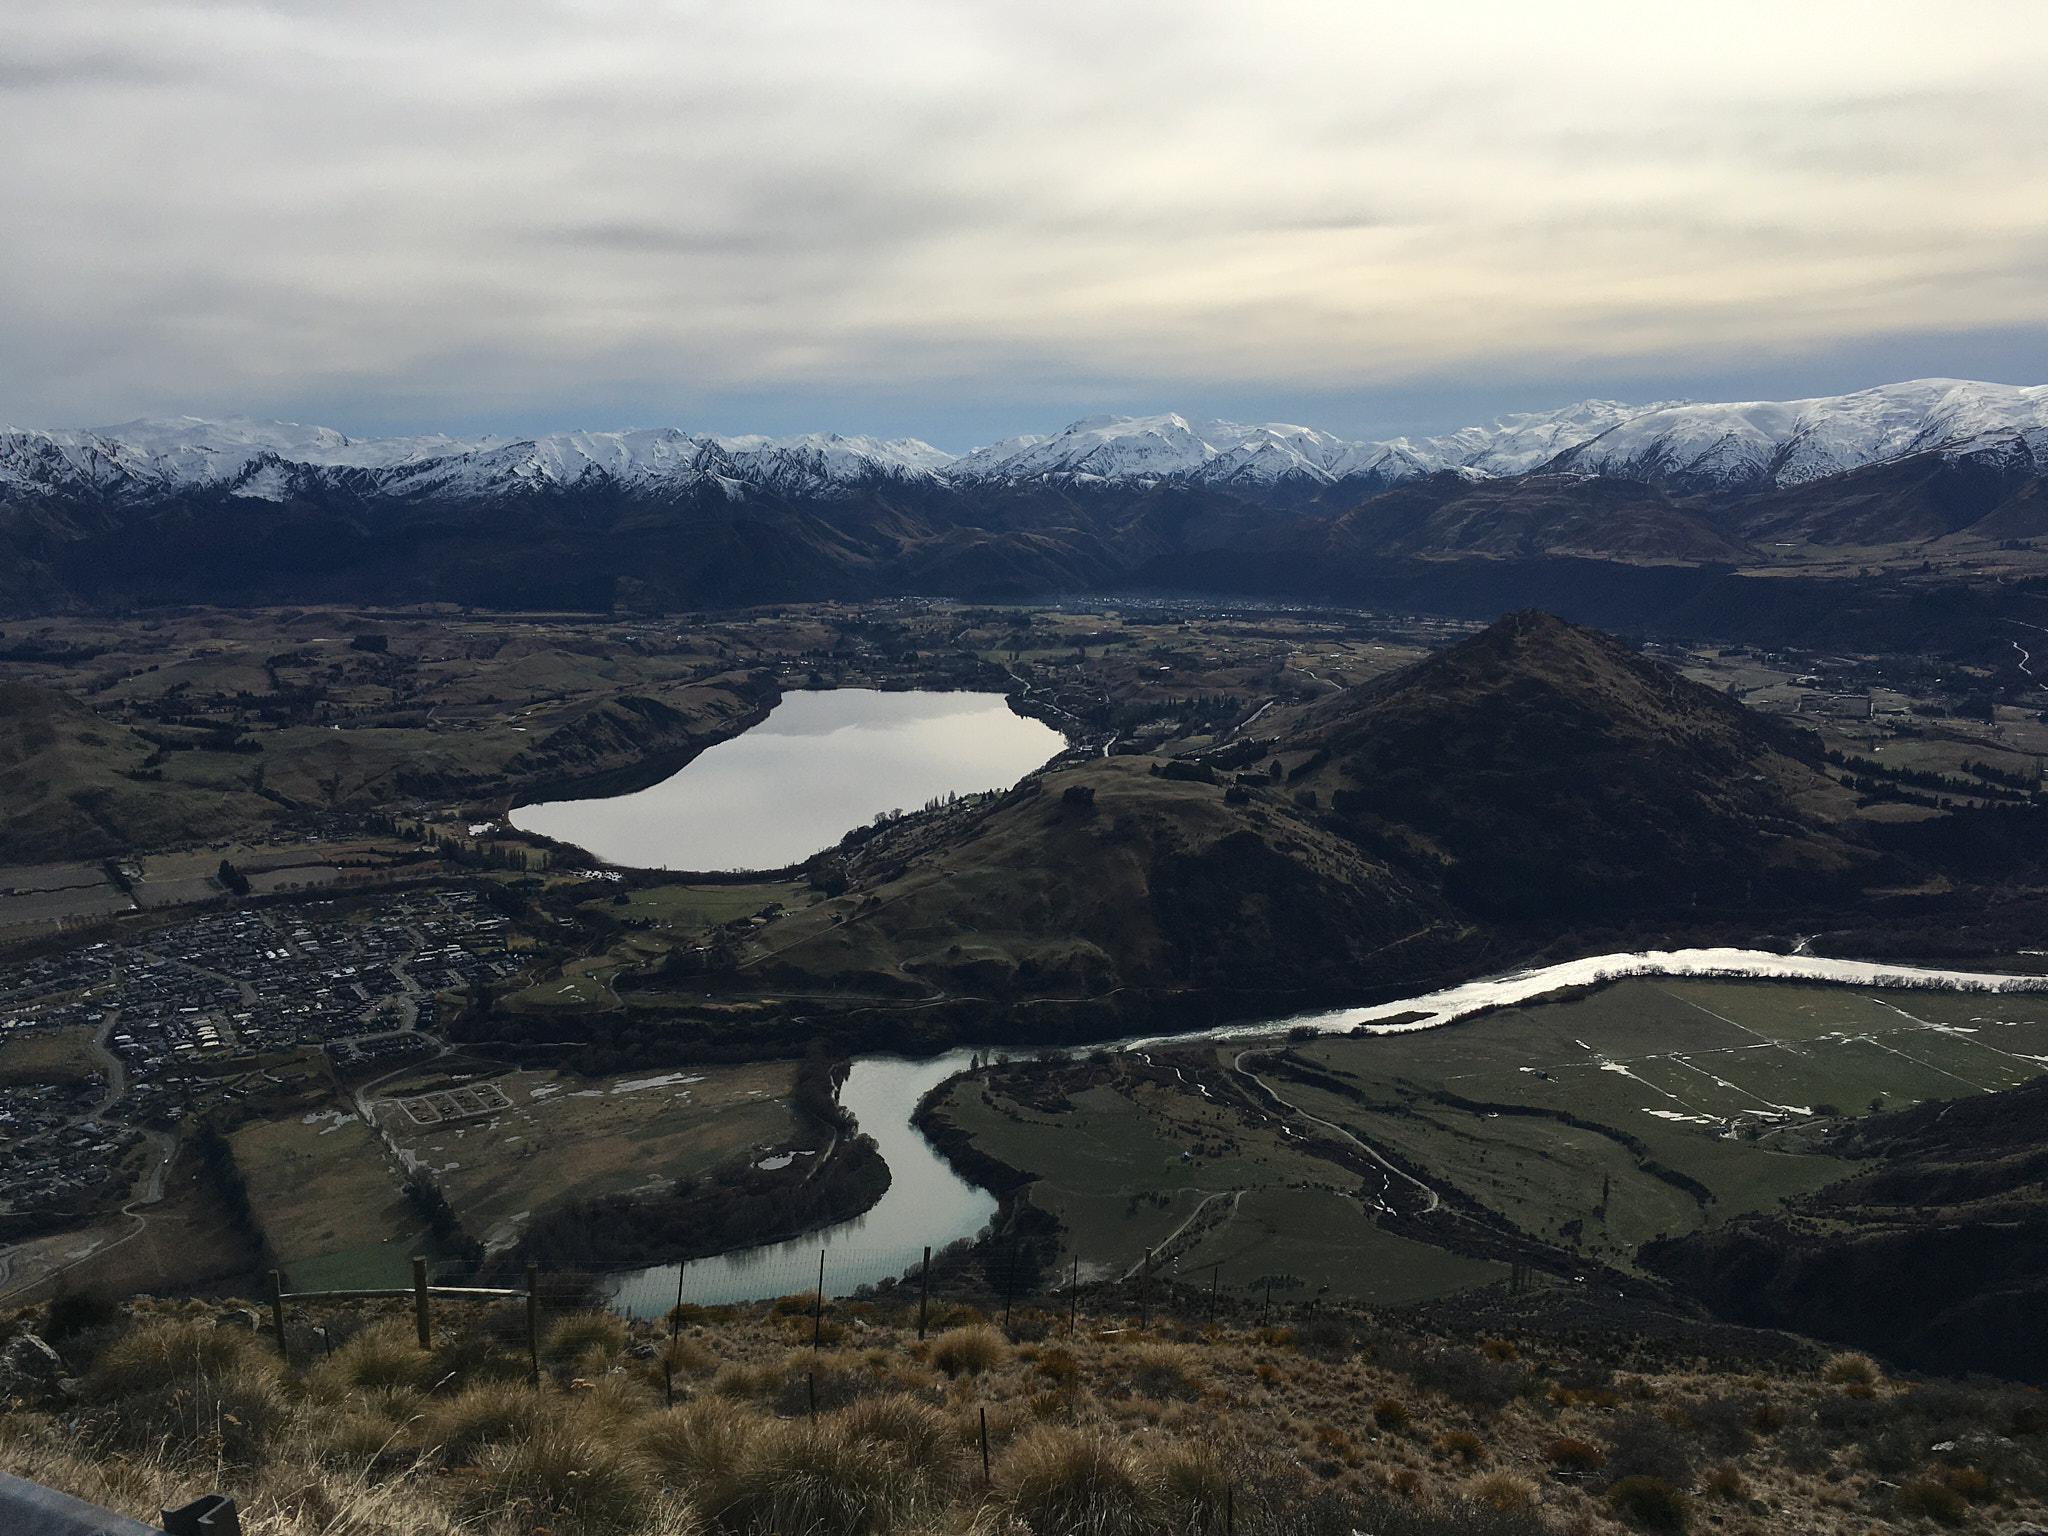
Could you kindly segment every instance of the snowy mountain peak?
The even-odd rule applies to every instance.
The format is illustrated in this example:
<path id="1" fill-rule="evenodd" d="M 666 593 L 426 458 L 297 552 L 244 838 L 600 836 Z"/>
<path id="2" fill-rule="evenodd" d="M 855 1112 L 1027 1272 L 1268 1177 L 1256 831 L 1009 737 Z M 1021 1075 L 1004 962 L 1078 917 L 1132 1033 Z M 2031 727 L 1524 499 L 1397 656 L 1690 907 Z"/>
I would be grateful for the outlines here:
<path id="1" fill-rule="evenodd" d="M 1689 403 L 1667 405 L 1638 413 L 1559 455 L 1556 467 L 1584 473 L 1641 479 L 1683 490 L 1743 490 L 1800 484 L 1859 467 L 1929 451 L 1962 452 L 2012 447 L 2037 453 L 2048 444 L 2048 386 L 2023 387 L 1944 379 L 1922 379 L 1887 385 L 1843 395 L 1781 402 Z"/>
<path id="2" fill-rule="evenodd" d="M 1922 378 L 1836 396 L 1790 401 L 1624 403 L 1593 398 L 1547 412 L 1519 413 L 1438 436 L 1360 443 L 1288 422 L 1250 424 L 1176 414 L 1088 416 L 1053 433 L 1016 436 L 957 457 L 920 440 L 818 433 L 785 436 L 692 434 L 676 428 L 557 432 L 530 437 L 422 435 L 359 440 L 322 426 L 245 419 L 147 418 L 95 430 L 0 430 L 0 498 L 82 497 L 134 502 L 190 493 L 282 501 L 324 485 L 367 497 L 482 499 L 593 489 L 654 497 L 702 488 L 737 496 L 755 490 L 799 498 L 841 496 L 874 484 L 1189 484 L 1257 498 L 1356 495 L 1443 470 L 1478 479 L 1540 470 L 1644 480 L 1681 491 L 1743 492 L 1799 483 L 1928 450 L 2013 455 L 2048 464 L 2048 388 Z"/>

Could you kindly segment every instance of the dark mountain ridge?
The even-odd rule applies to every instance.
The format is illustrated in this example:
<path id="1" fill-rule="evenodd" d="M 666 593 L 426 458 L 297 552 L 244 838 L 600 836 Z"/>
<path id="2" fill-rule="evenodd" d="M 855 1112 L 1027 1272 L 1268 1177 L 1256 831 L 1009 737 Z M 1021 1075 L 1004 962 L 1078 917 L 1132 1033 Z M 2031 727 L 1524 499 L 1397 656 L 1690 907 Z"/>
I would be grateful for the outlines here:
<path id="1" fill-rule="evenodd" d="M 1896 584 L 1932 554 L 1948 565 L 1979 546 L 2048 537 L 2048 491 L 2030 454 L 1926 452 L 1782 488 L 1740 493 L 1690 492 L 1617 476 L 1538 471 L 1489 478 L 1448 470 L 1375 490 L 1345 480 L 1277 501 L 1267 488 L 1159 477 L 957 480 L 879 473 L 825 486 L 711 477 L 648 490 L 597 477 L 519 491 L 462 496 L 428 483 L 408 492 L 344 467 L 296 477 L 266 500 L 238 484 L 146 495 L 123 482 L 101 494 L 85 483 L 0 502 L 0 612 L 127 608 L 176 603 L 250 604 L 454 602 L 484 606 L 649 611 L 914 594 L 994 601 L 1144 589 L 1467 611 L 1482 590 L 1486 615 L 1534 602 L 1607 627 L 1638 628 L 1631 614 L 1666 615 L 1673 568 L 1701 584 L 1752 588 L 1797 577 L 1740 575 L 1790 546 L 1856 550 Z M 1749 639 L 1742 616 L 1769 594 L 1728 591 L 1682 615 L 1696 633 Z M 1859 588 L 1839 577 L 1805 594 L 1809 614 L 1857 602 Z"/>
<path id="2" fill-rule="evenodd" d="M 1839 791 L 1824 772 L 1819 738 L 1741 705 L 1641 656 L 1610 637 L 1532 609 L 1508 615 L 1480 635 L 1428 658 L 1407 672 L 1334 697 L 1313 711 L 1299 727 L 1329 764 L 1305 781 L 1326 784 L 1333 815 L 1366 838 L 1401 838 L 1445 860 L 1445 892 L 1469 912 L 1492 917 L 1667 911 L 1756 899 L 1760 884 L 1782 895 L 1832 881 L 1870 858 L 1823 824 L 1818 808 L 1844 809 Z"/>

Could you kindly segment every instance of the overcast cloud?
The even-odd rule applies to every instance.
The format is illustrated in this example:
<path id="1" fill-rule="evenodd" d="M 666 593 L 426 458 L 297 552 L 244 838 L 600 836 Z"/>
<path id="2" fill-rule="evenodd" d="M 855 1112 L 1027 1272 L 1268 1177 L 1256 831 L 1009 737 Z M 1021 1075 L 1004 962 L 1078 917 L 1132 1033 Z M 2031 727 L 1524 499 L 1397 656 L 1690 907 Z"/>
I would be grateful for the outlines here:
<path id="1" fill-rule="evenodd" d="M 2043 383 L 2048 317 L 2048 12 L 2035 0 L 1953 4 L 1369 3 L 860 3 L 856 1 L 130 4 L 111 0 L 10 0 L 0 24 L 0 417 L 32 426 L 112 421 L 145 412 L 290 415 L 351 429 L 632 424 L 910 431 L 952 447 L 1102 409 L 1226 410 L 1347 430 L 1437 424 L 1594 393 L 1794 393 L 1935 372 Z"/>

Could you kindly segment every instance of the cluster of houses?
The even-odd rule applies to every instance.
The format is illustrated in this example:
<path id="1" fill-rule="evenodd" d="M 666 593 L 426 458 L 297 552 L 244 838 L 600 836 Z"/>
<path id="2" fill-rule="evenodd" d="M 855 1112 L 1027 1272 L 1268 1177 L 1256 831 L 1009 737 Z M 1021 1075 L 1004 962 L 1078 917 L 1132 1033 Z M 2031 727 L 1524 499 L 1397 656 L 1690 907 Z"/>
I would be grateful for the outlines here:
<path id="1" fill-rule="evenodd" d="M 518 965 L 504 950 L 504 921 L 471 892 L 424 890 L 396 896 L 369 915 L 344 915 L 333 902 L 208 914 L 180 924 L 0 969 L 0 1054 L 26 1064 L 63 1055 L 33 1048 L 41 1040 L 69 1039 L 71 1063 L 41 1074 L 29 1065 L 1 1074 L 0 1155 L 9 1173 L 0 1188 L 0 1230 L 14 1217 L 78 1204 L 117 1179 L 125 1157 L 141 1139 L 140 1126 L 174 1127 L 196 1103 L 252 1090 L 243 1080 L 283 1054 L 317 1044 L 343 1069 L 434 1047 L 418 1033 L 433 1022 L 434 994 L 511 975 Z M 77 1062 L 86 1054 L 105 1064 L 82 1076 Z"/>

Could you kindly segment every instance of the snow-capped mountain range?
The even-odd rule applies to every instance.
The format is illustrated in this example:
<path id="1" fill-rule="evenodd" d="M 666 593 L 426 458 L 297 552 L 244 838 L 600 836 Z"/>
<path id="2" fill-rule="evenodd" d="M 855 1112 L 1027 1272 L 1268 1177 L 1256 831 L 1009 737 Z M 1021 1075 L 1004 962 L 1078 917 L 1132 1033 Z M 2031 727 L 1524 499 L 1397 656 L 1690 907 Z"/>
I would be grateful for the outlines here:
<path id="1" fill-rule="evenodd" d="M 581 490 L 650 497 L 712 487 L 738 498 L 755 489 L 796 497 L 836 496 L 880 482 L 931 486 L 1185 483 L 1262 499 L 1348 487 L 1362 494 L 1447 469 L 1474 480 L 1542 471 L 1646 480 L 1674 490 L 1733 493 L 1801 484 L 1855 468 L 1926 452 L 1984 454 L 2030 467 L 2048 465 L 2048 389 L 1929 378 L 1836 396 L 1783 402 L 1626 404 L 1592 399 L 1549 412 L 1513 415 L 1437 437 L 1359 443 L 1296 425 L 1237 423 L 1179 416 L 1091 416 L 1050 435 L 1017 437 L 955 456 L 918 440 L 815 434 L 787 437 L 695 435 L 673 428 L 515 437 L 427 435 L 358 440 L 328 428 L 246 420 L 148 419 L 95 430 L 0 430 L 0 499 L 86 498 L 130 504 L 198 492 L 280 502 L 314 489 L 381 498 L 466 500 Z"/>

